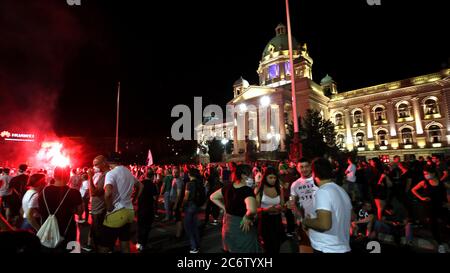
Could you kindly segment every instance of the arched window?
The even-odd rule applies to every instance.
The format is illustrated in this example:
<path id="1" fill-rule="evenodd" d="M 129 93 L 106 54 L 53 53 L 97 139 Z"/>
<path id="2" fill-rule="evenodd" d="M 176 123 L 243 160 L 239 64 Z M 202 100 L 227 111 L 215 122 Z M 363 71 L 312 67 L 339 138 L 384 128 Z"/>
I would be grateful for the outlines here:
<path id="1" fill-rule="evenodd" d="M 356 110 L 353 115 L 354 123 L 359 124 L 359 123 L 363 123 L 363 118 L 362 111 L 358 110 Z"/>
<path id="2" fill-rule="evenodd" d="M 338 126 L 342 126 L 343 124 L 343 117 L 341 113 L 337 113 L 335 116 L 335 125 Z"/>
<path id="3" fill-rule="evenodd" d="M 439 109 L 436 100 L 429 98 L 431 99 L 427 99 L 424 104 L 425 111 L 425 115 L 437 114 L 439 113 Z"/>
<path id="4" fill-rule="evenodd" d="M 377 132 L 378 140 L 378 144 L 381 146 L 387 146 L 387 131 L 385 130 L 381 130 Z"/>
<path id="5" fill-rule="evenodd" d="M 381 107 L 377 107 L 376 109 L 375 107 L 374 113 L 375 117 L 375 121 L 381 121 L 385 119 L 384 116 L 384 109 Z"/>
<path id="6" fill-rule="evenodd" d="M 336 144 L 338 148 L 344 148 L 345 140 L 345 136 L 342 134 L 338 134 L 336 140 L 337 138 Z"/>
<path id="7" fill-rule="evenodd" d="M 412 130 L 409 128 L 403 128 L 401 131 L 401 133 L 403 144 L 412 144 L 413 142 L 413 137 Z"/>
<path id="8" fill-rule="evenodd" d="M 436 125 L 431 125 L 428 130 L 430 142 L 433 143 L 440 143 L 441 141 L 441 129 L 440 127 Z"/>
<path id="9" fill-rule="evenodd" d="M 356 143 L 358 147 L 364 147 L 365 145 L 365 137 L 364 133 L 360 132 L 359 131 L 356 135 Z"/>
<path id="10" fill-rule="evenodd" d="M 411 116 L 409 105 L 406 103 L 401 103 L 400 105 L 399 103 L 397 110 L 399 119 L 400 118 L 406 118 Z"/>

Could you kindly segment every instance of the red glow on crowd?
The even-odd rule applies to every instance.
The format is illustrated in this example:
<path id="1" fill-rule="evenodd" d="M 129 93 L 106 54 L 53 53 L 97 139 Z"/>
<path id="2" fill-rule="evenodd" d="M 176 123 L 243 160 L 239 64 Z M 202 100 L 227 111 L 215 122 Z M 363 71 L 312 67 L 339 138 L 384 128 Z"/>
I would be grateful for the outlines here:
<path id="1" fill-rule="evenodd" d="M 37 160 L 43 164 L 52 167 L 65 167 L 70 165 L 70 157 L 66 153 L 63 148 L 63 144 L 55 141 L 56 142 L 43 142 L 39 151 L 36 156 Z"/>

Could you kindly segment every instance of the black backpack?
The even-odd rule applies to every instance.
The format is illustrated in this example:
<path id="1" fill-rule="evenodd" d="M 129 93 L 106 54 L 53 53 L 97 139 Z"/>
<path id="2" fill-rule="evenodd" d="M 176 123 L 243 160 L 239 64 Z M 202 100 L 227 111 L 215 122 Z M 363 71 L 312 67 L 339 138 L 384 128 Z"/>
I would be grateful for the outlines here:
<path id="1" fill-rule="evenodd" d="M 205 187 L 201 181 L 195 180 L 195 191 L 194 198 L 193 200 L 196 205 L 196 206 L 201 207 L 204 205 L 207 199 Z"/>

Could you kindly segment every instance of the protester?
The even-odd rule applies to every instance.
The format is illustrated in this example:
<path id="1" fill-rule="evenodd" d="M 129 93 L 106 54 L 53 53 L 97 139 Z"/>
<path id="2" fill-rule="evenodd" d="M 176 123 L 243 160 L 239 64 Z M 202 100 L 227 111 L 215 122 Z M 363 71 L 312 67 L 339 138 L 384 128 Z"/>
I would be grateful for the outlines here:
<path id="1" fill-rule="evenodd" d="M 256 203 L 258 210 L 258 226 L 260 241 L 265 253 L 274 254 L 279 253 L 281 244 L 285 238 L 285 234 L 282 221 L 282 213 L 285 207 L 284 196 L 278 174 L 277 170 L 272 167 L 266 168 L 266 170 L 262 178 L 262 182 L 259 188 L 255 188 Z"/>
<path id="2" fill-rule="evenodd" d="M 105 197 L 106 215 L 105 217 L 102 238 L 99 248 L 100 252 L 109 252 L 113 251 L 117 237 L 120 240 L 121 252 L 126 253 L 130 252 L 130 235 L 131 224 L 134 219 L 133 197 L 132 196 L 133 190 L 136 186 L 136 193 L 134 197 L 134 201 L 138 199 L 142 192 L 143 188 L 142 184 L 136 179 L 126 167 L 121 165 L 122 160 L 120 154 L 116 153 L 112 153 L 107 161 L 112 169 L 105 175 Z"/>
<path id="3" fill-rule="evenodd" d="M 211 200 L 225 212 L 223 219 L 222 236 L 223 249 L 227 252 L 234 253 L 256 253 L 260 252 L 260 247 L 258 243 L 257 230 L 254 223 L 257 212 L 256 202 L 254 193 L 250 187 L 248 187 L 246 181 L 251 178 L 251 166 L 243 164 L 236 167 L 233 183 L 225 186 L 211 195 Z"/>
<path id="4" fill-rule="evenodd" d="M 138 203 L 137 217 L 138 231 L 138 241 L 137 248 L 140 252 L 144 251 L 149 248 L 147 244 L 152 225 L 154 221 L 155 215 L 154 205 L 158 195 L 157 187 L 154 182 L 155 174 L 153 170 L 149 168 L 146 174 L 146 178 L 141 182 L 143 186 L 142 194 L 139 196 Z"/>
<path id="5" fill-rule="evenodd" d="M 316 158 L 312 164 L 312 173 L 315 181 L 319 187 L 315 195 L 315 203 L 314 208 L 316 217 L 312 218 L 308 214 L 303 221 L 304 228 L 309 229 L 309 235 L 314 252 L 323 253 L 341 253 L 350 252 L 350 247 L 349 243 L 351 219 L 351 212 L 352 208 L 351 201 L 347 193 L 339 186 L 333 182 L 332 167 L 328 160 L 321 158 Z"/>
<path id="6" fill-rule="evenodd" d="M 44 174 L 33 174 L 29 179 L 27 186 L 28 189 L 22 200 L 23 219 L 24 219 L 22 224 L 21 229 L 27 230 L 35 234 L 39 229 L 41 225 L 41 221 L 39 211 L 38 199 L 39 193 L 43 190 L 46 185 L 46 178 Z"/>
<path id="7" fill-rule="evenodd" d="M 77 235 L 77 229 L 73 215 L 82 213 L 83 209 L 83 202 L 79 191 L 68 187 L 67 185 L 70 177 L 70 168 L 55 167 L 54 174 L 55 183 L 44 188 L 38 197 L 38 207 L 43 223 L 45 222 L 49 215 L 55 215 L 58 224 L 60 235 L 65 239 L 54 249 L 45 249 L 52 252 L 67 252 L 67 244 L 72 241 L 76 241 Z"/>

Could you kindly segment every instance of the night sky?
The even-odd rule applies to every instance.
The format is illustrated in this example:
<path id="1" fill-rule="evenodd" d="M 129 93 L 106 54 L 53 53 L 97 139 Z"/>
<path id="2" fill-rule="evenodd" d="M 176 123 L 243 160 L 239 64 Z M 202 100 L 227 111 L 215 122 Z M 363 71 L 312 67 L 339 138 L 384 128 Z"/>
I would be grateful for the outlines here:
<path id="1" fill-rule="evenodd" d="M 170 134 L 171 125 L 176 119 L 170 117 L 172 107 L 177 104 L 193 105 L 193 96 L 203 96 L 203 105 L 211 103 L 225 105 L 232 97 L 232 83 L 242 75 L 251 84 L 258 84 L 257 69 L 264 47 L 275 34 L 277 23 L 286 23 L 284 0 L 157 1 L 101 0 L 81 0 L 81 6 L 68 6 L 65 0 L 42 1 L 2 0 L 0 6 L 0 104 L 2 111 L 1 127 L 48 130 L 59 136 L 114 136 L 115 130 L 116 84 L 121 80 L 121 136 L 163 138 Z M 448 11 L 444 7 L 444 1 L 393 1 L 381 0 L 381 6 L 369 6 L 365 0 L 336 1 L 308 0 L 291 0 L 291 17 L 293 34 L 299 42 L 307 42 L 310 55 L 313 59 L 313 78 L 317 83 L 328 73 L 336 80 L 339 92 L 439 71 L 449 66 L 450 44 L 448 37 Z"/>

